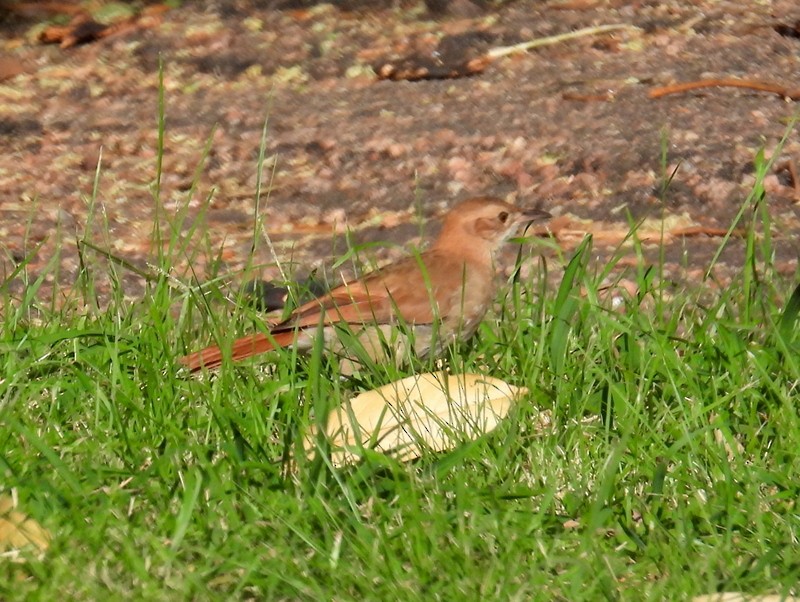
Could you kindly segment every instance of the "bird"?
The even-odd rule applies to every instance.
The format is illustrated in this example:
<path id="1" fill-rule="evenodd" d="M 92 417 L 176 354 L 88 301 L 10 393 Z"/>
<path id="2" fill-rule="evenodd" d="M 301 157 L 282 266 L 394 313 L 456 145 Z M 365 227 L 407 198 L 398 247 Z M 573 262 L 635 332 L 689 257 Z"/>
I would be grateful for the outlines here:
<path id="1" fill-rule="evenodd" d="M 179 362 L 191 372 L 219 367 L 226 357 L 238 361 L 276 349 L 294 346 L 301 352 L 311 351 L 317 336 L 322 333 L 325 350 L 361 363 L 364 353 L 369 361 L 385 362 L 392 353 L 397 361 L 410 353 L 420 358 L 439 353 L 450 344 L 467 339 L 473 335 L 495 297 L 495 255 L 505 241 L 524 224 L 551 217 L 548 212 L 537 209 L 524 210 L 491 195 L 461 201 L 446 213 L 439 235 L 427 250 L 414 254 L 332 289 L 319 297 L 297 307 L 285 319 L 266 328 L 264 332 L 248 335 L 233 342 L 227 355 L 219 346 L 214 345 L 180 358 Z"/>

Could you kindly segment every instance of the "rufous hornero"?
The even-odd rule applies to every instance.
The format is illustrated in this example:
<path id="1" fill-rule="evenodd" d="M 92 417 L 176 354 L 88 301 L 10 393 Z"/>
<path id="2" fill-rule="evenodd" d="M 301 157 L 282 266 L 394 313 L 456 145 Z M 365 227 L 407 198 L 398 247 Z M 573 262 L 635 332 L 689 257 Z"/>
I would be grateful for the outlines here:
<path id="1" fill-rule="evenodd" d="M 446 214 L 440 234 L 431 247 L 423 252 L 410 256 L 334 288 L 327 293 L 298 307 L 284 320 L 271 326 L 266 332 L 249 335 L 234 341 L 228 355 L 215 345 L 181 358 L 180 362 L 191 371 L 221 366 L 223 359 L 240 360 L 281 347 L 295 346 L 301 351 L 311 351 L 316 336 L 321 332 L 326 350 L 351 359 L 364 353 L 373 362 L 391 361 L 387 351 L 392 350 L 395 361 L 402 360 L 410 352 L 419 357 L 437 353 L 455 341 L 468 339 L 475 331 L 495 298 L 496 286 L 494 255 L 506 239 L 517 231 L 520 225 L 551 216 L 538 209 L 524 210 L 494 197 L 477 197 L 459 203 Z"/>

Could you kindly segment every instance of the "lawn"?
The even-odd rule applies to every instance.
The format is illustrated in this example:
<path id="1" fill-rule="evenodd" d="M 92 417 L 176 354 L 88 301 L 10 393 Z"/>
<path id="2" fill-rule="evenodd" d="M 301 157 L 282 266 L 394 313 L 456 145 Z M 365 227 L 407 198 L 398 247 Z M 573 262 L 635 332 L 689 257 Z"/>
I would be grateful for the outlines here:
<path id="1" fill-rule="evenodd" d="M 49 269 L 31 276 L 24 262 L 0 284 L 0 491 L 52 535 L 44 553 L 32 547 L 0 560 L 0 598 L 6 600 L 205 599 L 374 600 L 680 600 L 720 591 L 800 596 L 800 418 L 798 414 L 800 289 L 777 277 L 772 262 L 769 206 L 761 183 L 770 163 L 758 156 L 756 184 L 733 227 L 745 229 L 746 256 L 731 286 L 669 282 L 660 263 L 646 263 L 635 237 L 604 265 L 593 261 L 591 238 L 560 261 L 531 261 L 503 286 L 495 307 L 471 342 L 449 350 L 441 362 L 449 371 L 488 374 L 529 389 L 497 429 L 448 453 L 427 454 L 412 463 L 373 453 L 356 465 L 334 469 L 323 446 L 308 457 L 303 451 L 303 434 L 344 398 L 439 364 L 421 361 L 402 367 L 373 366 L 348 379 L 340 376 L 336 359 L 283 352 L 195 377 L 180 370 L 176 358 L 211 341 L 227 342 L 258 327 L 259 313 L 227 298 L 215 279 L 201 285 L 173 280 L 169 269 L 189 243 L 168 227 L 155 267 L 145 274 L 147 293 L 135 301 L 125 300 L 118 282 L 130 266 L 97 253 L 103 242 L 86 240 L 81 275 L 66 297 L 41 295 L 44 283 L 57 275 L 57 257 Z M 623 270 L 616 261 L 624 255 L 641 257 L 638 268 Z M 112 294 L 98 299 L 96 282 L 110 277 Z M 520 259 L 527 260 L 544 241 L 523 244 Z M 633 291 L 614 285 L 623 276 L 636 284 Z M 11 279 L 23 279 L 24 292 L 12 292 Z M 202 238 L 201 224 L 190 234 Z"/>

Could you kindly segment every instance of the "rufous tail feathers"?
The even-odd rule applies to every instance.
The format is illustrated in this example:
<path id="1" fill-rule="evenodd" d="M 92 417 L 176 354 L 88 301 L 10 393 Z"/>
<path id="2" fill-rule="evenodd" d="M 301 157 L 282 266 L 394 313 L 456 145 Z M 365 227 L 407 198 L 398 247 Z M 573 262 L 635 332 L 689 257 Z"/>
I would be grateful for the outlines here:
<path id="1" fill-rule="evenodd" d="M 276 348 L 290 345 L 294 341 L 295 332 L 291 330 L 273 334 L 268 336 L 262 333 L 246 336 L 235 341 L 231 347 L 231 360 L 237 361 L 272 350 Z M 223 351 L 215 345 L 180 358 L 179 362 L 188 368 L 191 372 L 195 372 L 203 368 L 212 369 L 221 365 L 223 360 Z"/>

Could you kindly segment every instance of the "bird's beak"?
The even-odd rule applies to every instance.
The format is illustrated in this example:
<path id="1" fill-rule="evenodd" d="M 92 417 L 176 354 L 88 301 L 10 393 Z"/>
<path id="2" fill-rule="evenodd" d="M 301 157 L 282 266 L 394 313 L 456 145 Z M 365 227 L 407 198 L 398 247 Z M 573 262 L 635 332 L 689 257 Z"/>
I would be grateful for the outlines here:
<path id="1" fill-rule="evenodd" d="M 552 217 L 551 213 L 538 209 L 528 209 L 522 211 L 522 216 L 520 221 L 524 221 L 526 223 L 548 219 Z"/>

